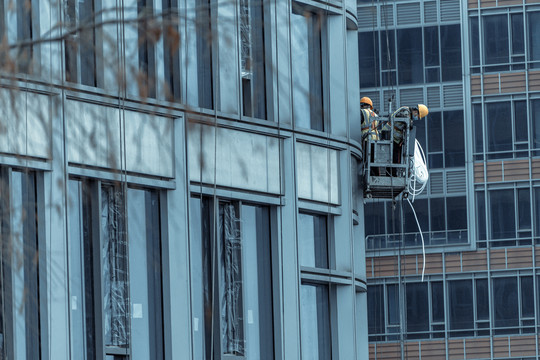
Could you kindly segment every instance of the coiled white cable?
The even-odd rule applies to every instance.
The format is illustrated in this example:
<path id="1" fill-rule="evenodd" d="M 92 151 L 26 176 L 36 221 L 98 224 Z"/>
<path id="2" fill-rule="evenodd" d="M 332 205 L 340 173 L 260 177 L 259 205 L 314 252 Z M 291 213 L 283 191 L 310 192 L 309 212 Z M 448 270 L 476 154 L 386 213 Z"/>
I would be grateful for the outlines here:
<path id="1" fill-rule="evenodd" d="M 413 197 L 413 203 L 414 201 L 414 197 L 420 194 L 425 189 L 429 175 L 426 164 L 426 160 L 424 152 L 421 146 L 417 140 L 415 140 L 415 147 L 414 156 L 411 160 L 411 169 L 410 176 L 408 180 L 409 184 L 409 190 Z"/>

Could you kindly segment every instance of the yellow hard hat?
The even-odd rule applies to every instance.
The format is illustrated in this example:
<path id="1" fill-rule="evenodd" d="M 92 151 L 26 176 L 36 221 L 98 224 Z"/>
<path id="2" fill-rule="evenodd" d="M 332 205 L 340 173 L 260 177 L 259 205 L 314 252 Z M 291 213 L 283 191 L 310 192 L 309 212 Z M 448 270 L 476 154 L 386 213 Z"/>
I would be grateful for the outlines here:
<path id="1" fill-rule="evenodd" d="M 422 118 L 428 115 L 429 111 L 426 105 L 422 104 L 418 104 L 418 108 L 419 116 L 417 117 Z"/>
<path id="2" fill-rule="evenodd" d="M 372 100 L 368 97 L 362 97 L 360 101 L 361 105 L 362 103 L 369 104 L 371 109 L 373 109 L 373 105 Z"/>

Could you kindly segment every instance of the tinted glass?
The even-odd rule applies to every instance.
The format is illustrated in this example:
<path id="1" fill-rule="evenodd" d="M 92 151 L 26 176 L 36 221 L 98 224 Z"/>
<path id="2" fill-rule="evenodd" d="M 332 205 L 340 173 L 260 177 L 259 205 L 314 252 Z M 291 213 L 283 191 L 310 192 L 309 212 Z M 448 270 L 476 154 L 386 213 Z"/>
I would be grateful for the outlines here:
<path id="1" fill-rule="evenodd" d="M 394 30 L 389 30 L 387 31 L 385 30 L 380 32 L 381 52 L 381 65 L 383 70 L 394 69 L 396 68 L 395 55 L 395 34 Z"/>
<path id="2" fill-rule="evenodd" d="M 466 197 L 465 196 L 461 197 L 449 197 L 446 199 L 447 205 L 448 226 L 448 230 L 460 230 L 467 229 L 467 210 Z"/>
<path id="3" fill-rule="evenodd" d="M 531 100 L 531 110 L 530 110 L 532 126 L 533 126 L 532 139 L 533 143 L 532 144 L 535 149 L 540 148 L 540 100 Z M 540 35 L 536 37 L 540 40 Z M 539 50 L 540 52 L 540 45 Z M 540 60 L 540 55 L 539 58 Z"/>
<path id="4" fill-rule="evenodd" d="M 398 325 L 400 322 L 400 317 L 399 304 L 400 306 L 399 297 L 399 286 L 394 284 L 390 284 L 392 285 L 387 285 L 387 299 L 388 309 L 387 307 L 388 315 L 388 325 Z"/>
<path id="5" fill-rule="evenodd" d="M 519 324 L 518 303 L 517 288 L 517 280 L 514 276 L 509 278 L 497 278 L 493 279 L 493 290 L 494 322 L 494 327 L 517 327 Z M 511 329 L 497 331 L 498 334 L 509 333 L 515 332 Z"/>
<path id="6" fill-rule="evenodd" d="M 301 324 L 301 333 L 302 359 L 331 359 L 330 317 L 329 290 L 328 285 L 312 284 L 303 284 L 301 287 L 301 302 L 300 306 Z"/>
<path id="7" fill-rule="evenodd" d="M 540 188 L 536 187 L 538 188 L 534 188 L 534 197 L 535 223 L 535 236 L 540 236 Z"/>
<path id="8" fill-rule="evenodd" d="M 531 229 L 531 222 L 530 199 L 530 189 L 526 188 L 527 189 L 518 189 L 518 229 L 522 230 L 526 230 Z"/>
<path id="9" fill-rule="evenodd" d="M 472 284 L 471 280 L 460 280 L 456 281 L 450 281 L 448 282 L 450 327 L 451 330 L 466 329 L 471 329 L 474 327 L 473 320 L 473 307 Z M 452 332 L 450 336 L 457 336 L 470 334 L 467 332 Z"/>
<path id="10" fill-rule="evenodd" d="M 533 280 L 533 276 L 527 276 L 525 277 L 521 277 L 521 315 L 524 317 L 534 317 L 534 303 Z"/>
<path id="11" fill-rule="evenodd" d="M 512 38 L 512 54 L 524 54 L 524 41 L 523 18 L 522 14 L 511 14 Z"/>
<path id="12" fill-rule="evenodd" d="M 448 25 L 440 27 L 441 61 L 442 77 L 442 81 L 450 81 L 461 80 L 462 73 L 461 62 L 461 38 L 460 25 Z"/>
<path id="13" fill-rule="evenodd" d="M 358 35 L 359 47 L 358 45 L 359 55 L 360 85 L 361 88 L 368 87 L 375 87 L 379 85 L 379 65 L 378 61 L 379 51 L 378 43 L 379 45 L 378 32 L 360 32 Z"/>
<path id="14" fill-rule="evenodd" d="M 484 41 L 484 58 L 486 64 L 490 64 L 509 63 L 508 33 L 507 15 L 493 15 L 483 17 L 483 34 L 489 34 L 489 36 L 484 36 L 483 43 Z"/>
<path id="15" fill-rule="evenodd" d="M 383 289 L 382 285 L 368 285 L 367 297 L 368 319 L 368 328 L 369 334 L 377 334 L 384 333 L 384 304 Z"/>
<path id="16" fill-rule="evenodd" d="M 495 239 L 511 238 L 515 237 L 515 221 L 514 216 L 515 212 L 514 199 L 514 191 L 510 189 L 508 190 L 494 190 L 490 191 L 490 206 L 491 224 L 492 238 Z"/>
<path id="17" fill-rule="evenodd" d="M 486 227 L 485 204 L 485 195 L 484 191 L 480 191 L 476 193 L 476 204 L 477 210 L 476 212 L 477 216 L 477 220 L 478 236 L 480 240 L 486 240 Z"/>
<path id="18" fill-rule="evenodd" d="M 428 283 L 424 282 L 425 283 L 410 283 L 406 284 L 407 324 L 407 339 L 415 339 L 427 337 L 428 333 L 421 333 L 429 331 L 429 311 L 425 311 L 429 309 L 428 300 Z"/>
<path id="19" fill-rule="evenodd" d="M 374 202 L 365 204 L 365 235 L 377 235 L 385 233 L 385 224 L 384 207 L 384 203 L 378 202 Z"/>
<path id="20" fill-rule="evenodd" d="M 480 52 L 479 37 L 478 18 L 475 17 L 470 19 L 470 25 L 471 47 L 471 61 L 473 66 L 481 65 L 480 64 Z"/>
<path id="21" fill-rule="evenodd" d="M 514 101 L 514 115 L 515 133 L 515 137 L 516 141 L 528 141 L 527 113 L 526 101 Z"/>
<path id="22" fill-rule="evenodd" d="M 464 135 L 464 128 L 463 111 L 459 110 L 457 111 L 444 111 L 444 127 L 445 161 L 445 167 L 465 166 Z"/>
<path id="23" fill-rule="evenodd" d="M 438 32 L 439 28 L 436 26 L 432 26 L 430 27 L 425 27 L 424 30 L 425 64 L 427 66 L 439 66 L 439 36 Z"/>
<path id="24" fill-rule="evenodd" d="M 533 12 L 528 14 L 528 27 L 529 31 L 528 35 L 529 39 L 529 60 L 534 61 L 540 60 L 540 36 L 537 35 L 540 34 L 540 12 Z"/>
<path id="25" fill-rule="evenodd" d="M 473 104 L 473 109 L 474 129 L 475 151 L 479 153 L 483 152 L 483 133 L 484 135 L 482 124 L 482 104 Z"/>
<path id="26" fill-rule="evenodd" d="M 476 300 L 477 320 L 489 320 L 489 296 L 487 279 L 480 279 L 476 281 Z"/>
<path id="27" fill-rule="evenodd" d="M 444 301 L 443 282 L 432 282 L 431 286 L 432 290 L 432 318 L 433 322 L 444 322 Z"/>
<path id="28" fill-rule="evenodd" d="M 433 112 L 428 115 L 427 126 L 428 124 L 428 134 L 431 134 L 428 138 L 428 152 L 435 152 L 442 151 L 442 129 L 441 112 Z"/>
<path id="29" fill-rule="evenodd" d="M 488 151 L 499 151 L 512 150 L 512 137 L 511 114 L 511 106 L 510 102 L 503 102 L 501 103 L 492 103 L 486 104 L 486 128 L 488 136 Z"/>
<path id="30" fill-rule="evenodd" d="M 324 268 L 328 268 L 328 249 L 327 226 L 326 216 L 306 214 L 300 213 L 298 219 L 298 236 L 300 260 L 300 265 L 303 266 Z"/>
<path id="31" fill-rule="evenodd" d="M 445 224 L 445 203 L 444 198 L 431 198 L 430 201 L 431 226 L 431 231 L 443 231 L 446 229 Z"/>
<path id="32" fill-rule="evenodd" d="M 423 73 L 422 28 L 414 28 L 412 29 L 406 29 L 398 30 L 397 34 L 398 40 L 398 64 L 399 84 L 406 84 L 423 83 Z"/>

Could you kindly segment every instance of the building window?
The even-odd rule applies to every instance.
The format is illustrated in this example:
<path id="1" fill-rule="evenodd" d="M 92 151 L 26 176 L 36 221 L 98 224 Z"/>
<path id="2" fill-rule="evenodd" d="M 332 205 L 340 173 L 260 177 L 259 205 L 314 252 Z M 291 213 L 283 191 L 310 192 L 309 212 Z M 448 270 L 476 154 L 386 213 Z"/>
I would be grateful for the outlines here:
<path id="1" fill-rule="evenodd" d="M 39 263 L 38 228 L 38 215 L 39 207 L 37 203 L 37 174 L 31 171 L 20 172 L 5 168 L 0 173 L 0 191 L 2 198 L 0 205 L 2 215 L 1 228 L 2 243 L 0 269 L 1 278 L 0 285 L 0 359 L 40 359 L 40 302 Z"/>
<path id="2" fill-rule="evenodd" d="M 65 38 L 65 51 L 66 81 L 77 83 L 90 86 L 97 86 L 96 65 L 96 26 L 94 25 L 96 21 L 96 13 L 95 5 L 93 0 L 67 0 L 65 7 L 65 20 L 69 30 L 73 32 Z"/>
<path id="3" fill-rule="evenodd" d="M 379 75 L 380 77 L 379 54 L 379 32 L 359 32 L 358 37 L 359 64 L 360 70 L 360 81 L 361 87 L 367 88 L 368 87 L 378 87 L 380 84 Z"/>
<path id="4" fill-rule="evenodd" d="M 476 202 L 478 217 L 477 224 L 479 237 L 477 242 L 479 247 L 486 247 L 488 242 L 490 247 L 523 246 L 530 246 L 532 242 L 533 230 L 537 224 L 538 220 L 536 218 L 533 225 L 533 219 L 531 211 L 531 190 L 527 187 L 524 188 L 496 189 L 488 191 L 488 216 L 489 226 L 486 225 L 485 208 L 485 202 L 486 196 L 484 191 L 476 191 Z M 535 192 L 534 195 L 534 201 L 538 200 Z M 489 227 L 489 234 L 485 231 Z M 534 241 L 538 244 L 538 239 Z"/>
<path id="5" fill-rule="evenodd" d="M 199 107 L 210 109 L 214 109 L 213 86 L 213 58 L 212 45 L 213 41 L 212 28 L 212 17 L 211 10 L 212 0 L 196 0 L 196 26 L 197 48 L 197 71 L 198 93 L 198 99 Z"/>
<path id="6" fill-rule="evenodd" d="M 163 359 L 163 332 L 160 228 L 159 195 L 156 191 L 129 189 L 125 193 L 122 187 L 95 182 L 71 180 L 69 184 L 70 208 L 69 227 L 70 248 L 69 263 L 70 272 L 71 318 L 70 334 L 74 358 L 84 352 L 86 359 L 101 359 L 113 356 L 120 359 Z"/>
<path id="7" fill-rule="evenodd" d="M 424 78 L 423 75 L 424 70 L 423 63 L 422 34 L 422 28 L 413 28 L 411 29 L 401 29 L 397 30 L 397 41 L 398 47 L 397 51 L 398 65 L 398 78 L 399 84 L 412 84 L 423 83 Z"/>
<path id="8" fill-rule="evenodd" d="M 520 158 L 529 157 L 529 149 L 533 149 L 540 146 L 536 144 L 538 138 L 536 134 L 537 129 L 534 111 L 537 107 L 540 111 L 540 101 L 531 100 L 531 125 L 529 125 L 527 113 L 527 101 L 523 100 L 513 100 L 515 101 L 491 102 L 485 104 L 485 115 L 482 114 L 482 104 L 473 104 L 474 138 L 475 160 L 483 160 L 485 156 L 489 159 Z M 532 124 L 533 131 L 531 135 L 531 140 L 529 140 L 529 129 Z M 487 156 L 484 154 L 484 145 L 486 148 Z"/>
<path id="9" fill-rule="evenodd" d="M 195 357 L 202 359 L 223 359 L 232 356 L 247 358 L 274 359 L 274 343 L 272 254 L 270 212 L 269 207 L 249 205 L 236 201 L 214 201 L 208 198 L 198 198 L 193 197 L 190 201 L 191 244 L 194 327 L 193 340 Z"/>
<path id="10" fill-rule="evenodd" d="M 407 340 L 418 339 L 443 338 L 445 334 L 445 306 L 443 286 L 443 281 L 432 281 L 434 282 L 410 283 L 405 283 L 404 288 L 397 284 L 369 284 L 368 289 L 368 325 L 369 341 L 391 341 L 400 340 L 401 336 Z M 401 304 L 400 297 L 400 286 L 405 295 L 404 312 L 405 328 L 401 327 L 400 308 Z"/>
<path id="11" fill-rule="evenodd" d="M 449 330 L 451 337 L 455 337 L 474 336 L 475 322 L 475 308 L 473 300 L 473 282 L 470 280 L 457 280 L 453 281 L 448 281 L 448 288 Z"/>
<path id="12" fill-rule="evenodd" d="M 153 38 L 155 33 L 150 20 L 153 15 L 153 5 L 152 0 L 124 0 L 124 5 L 122 9 L 124 22 L 121 27 L 123 34 L 125 67 L 123 77 L 125 81 L 127 93 L 136 96 L 144 98 L 148 97 L 152 98 L 156 98 L 155 63 L 155 48 L 154 44 L 157 39 Z"/>
<path id="13" fill-rule="evenodd" d="M 417 217 L 424 239 L 425 246 L 431 246 L 468 243 L 466 196 L 433 197 L 415 199 L 414 206 L 416 218 L 408 205 L 394 209 L 390 201 L 367 202 L 365 206 L 366 246 L 368 250 L 403 247 L 422 247 L 422 241 L 416 220 Z"/>
<path id="14" fill-rule="evenodd" d="M 266 108 L 266 80 L 264 22 L 264 5 L 262 1 L 248 0 L 240 0 L 240 24 L 241 46 L 241 63 L 242 93 L 243 115 L 263 119 L 267 119 Z"/>
<path id="15" fill-rule="evenodd" d="M 538 35 L 540 32 L 540 12 L 531 12 L 527 14 L 528 16 L 528 40 L 529 48 L 528 59 L 531 63 L 531 68 L 540 68 L 540 38 Z"/>
<path id="16" fill-rule="evenodd" d="M 299 260 L 300 266 L 329 269 L 329 253 L 328 218 L 324 215 L 317 215 L 302 213 L 300 213 L 298 217 Z"/>
<path id="17" fill-rule="evenodd" d="M 359 41 L 360 83 L 361 88 L 381 86 L 416 84 L 451 81 L 460 81 L 462 76 L 461 45 L 461 28 L 459 24 L 447 25 L 392 30 L 384 30 L 372 32 L 359 32 Z"/>
<path id="18" fill-rule="evenodd" d="M 294 53 L 292 57 L 293 114 L 296 127 L 325 131 L 323 72 L 323 32 L 325 23 L 323 14 L 319 12 L 308 12 L 301 9 L 294 9 L 291 18 L 291 48 Z"/>
<path id="19" fill-rule="evenodd" d="M 427 119 L 421 119 L 415 123 L 417 138 L 423 148 L 426 149 L 430 168 L 440 168 L 463 167 L 465 164 L 465 151 L 463 110 L 453 110 L 440 112 L 433 111 L 428 115 Z"/>
<path id="20" fill-rule="evenodd" d="M 0 5 L 0 17 L 2 18 L 0 30 L 0 37 L 10 46 L 14 46 L 14 48 L 9 50 L 10 66 L 9 70 L 15 73 L 32 73 L 34 69 L 33 65 L 36 50 L 39 49 L 30 44 L 24 44 L 31 41 L 35 37 L 34 33 L 40 22 L 33 18 L 33 13 L 39 14 L 38 6 L 40 4 L 31 0 L 27 1 L 2 2 Z M 3 64 L 5 70 L 7 64 Z"/>
<path id="21" fill-rule="evenodd" d="M 493 288 L 494 326 L 495 328 L 494 332 L 496 335 L 505 334 L 534 333 L 534 309 L 533 280 L 532 276 L 524 276 L 522 277 L 505 277 L 492 279 Z"/>
<path id="22" fill-rule="evenodd" d="M 163 0 L 163 10 L 164 16 L 163 35 L 164 53 L 165 99 L 172 101 L 181 101 L 180 68 L 180 58 L 179 54 L 180 44 L 180 37 L 177 16 L 176 18 L 175 13 L 178 9 L 178 4 L 177 0 Z"/>
<path id="23" fill-rule="evenodd" d="M 301 345 L 302 359 L 319 359 L 321 360 L 332 359 L 330 309 L 330 286 L 325 284 L 317 284 L 306 282 L 301 284 L 300 305 L 301 333 Z"/>
<path id="24" fill-rule="evenodd" d="M 522 13 L 491 15 L 479 17 L 473 17 L 470 19 L 471 41 L 472 48 L 471 57 L 472 69 L 473 73 L 486 72 L 496 72 L 514 70 L 521 70 L 525 69 L 525 44 L 524 17 Z M 533 33 L 529 33 L 529 52 L 528 61 L 533 62 L 535 59 L 533 48 L 537 42 Z M 535 27 L 536 13 L 529 13 L 529 29 L 534 31 Z M 490 36 L 483 36 L 482 44 L 480 46 L 480 38 L 479 31 Z M 480 63 L 480 51 L 483 55 L 483 64 Z M 531 66 L 535 66 L 534 62 Z"/>

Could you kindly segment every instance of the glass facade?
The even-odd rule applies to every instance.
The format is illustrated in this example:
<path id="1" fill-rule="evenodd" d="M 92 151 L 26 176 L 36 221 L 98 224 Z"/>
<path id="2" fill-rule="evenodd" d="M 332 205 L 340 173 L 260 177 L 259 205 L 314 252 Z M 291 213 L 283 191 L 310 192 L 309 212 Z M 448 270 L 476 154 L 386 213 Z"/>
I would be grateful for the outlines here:
<path id="1" fill-rule="evenodd" d="M 539 208 L 537 164 L 538 92 L 536 81 L 538 29 L 538 6 L 528 1 L 506 4 L 502 2 L 414 1 L 385 5 L 360 1 L 358 5 L 359 15 L 365 14 L 365 24 L 359 26 L 360 87 L 362 95 L 371 96 L 383 115 L 389 108 L 383 101 L 395 100 L 394 107 L 424 102 L 430 110 L 426 120 L 415 123 L 416 137 L 425 151 L 431 177 L 424 193 L 414 199 L 415 218 L 409 204 L 373 200 L 366 202 L 365 213 L 368 283 L 368 322 L 371 358 L 412 358 L 531 359 L 538 357 L 537 325 L 540 314 L 538 260 L 534 257 L 538 250 Z M 424 263 L 421 247 L 420 230 L 423 234 L 426 250 L 424 282 L 419 281 Z M 518 342 L 524 346 L 518 350 Z"/>

